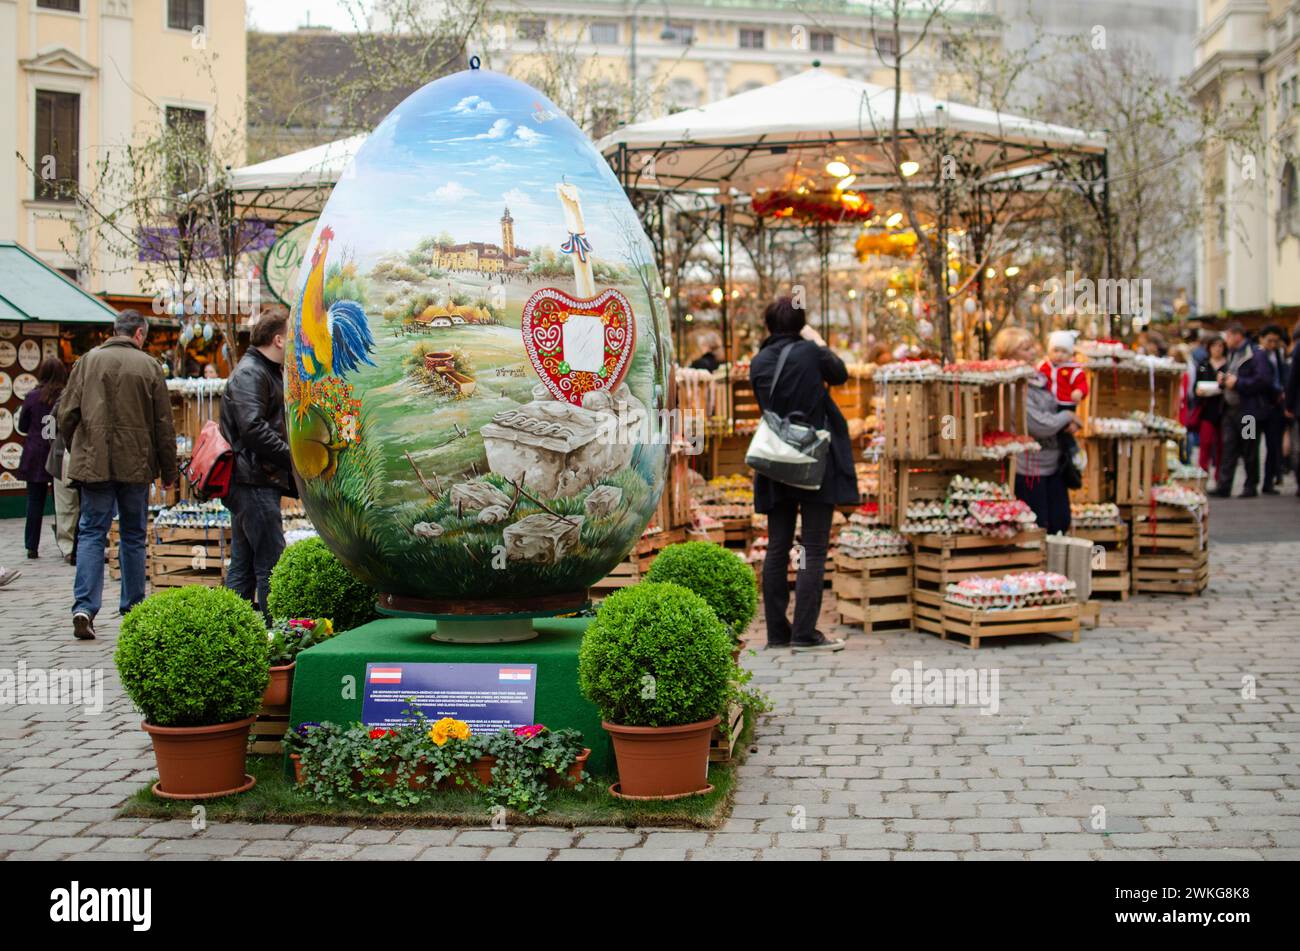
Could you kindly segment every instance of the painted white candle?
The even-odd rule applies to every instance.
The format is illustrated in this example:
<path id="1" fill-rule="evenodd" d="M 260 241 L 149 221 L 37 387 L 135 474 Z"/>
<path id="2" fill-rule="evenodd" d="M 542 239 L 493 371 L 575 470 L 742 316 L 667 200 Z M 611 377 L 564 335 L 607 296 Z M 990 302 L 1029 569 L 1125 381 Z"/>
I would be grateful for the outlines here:
<path id="1" fill-rule="evenodd" d="M 603 325 L 598 318 L 587 315 L 571 315 L 563 325 L 563 348 L 564 358 L 573 371 L 598 372 L 602 365 L 604 352 Z"/>
<path id="2" fill-rule="evenodd" d="M 564 183 L 556 185 L 556 192 L 561 201 L 567 229 L 571 235 L 585 236 L 585 222 L 582 214 L 578 189 L 573 184 Z M 575 249 L 571 256 L 574 268 L 576 294 L 580 298 L 590 298 L 595 296 L 596 292 L 590 259 L 583 261 Z"/>

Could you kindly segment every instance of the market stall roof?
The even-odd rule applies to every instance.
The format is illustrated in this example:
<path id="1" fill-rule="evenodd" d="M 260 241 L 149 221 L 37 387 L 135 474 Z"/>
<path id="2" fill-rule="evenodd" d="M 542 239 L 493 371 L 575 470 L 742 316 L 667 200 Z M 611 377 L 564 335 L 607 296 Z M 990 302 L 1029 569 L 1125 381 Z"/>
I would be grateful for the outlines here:
<path id="1" fill-rule="evenodd" d="M 64 323 L 111 323 L 118 316 L 115 310 L 83 289 L 21 245 L 11 241 L 0 241 L 0 320 L 23 320 Z"/>
<path id="2" fill-rule="evenodd" d="M 892 167 L 882 148 L 891 133 L 895 90 L 814 68 L 784 80 L 693 109 L 623 127 L 598 142 L 598 148 L 618 169 L 620 152 L 637 155 L 620 170 L 631 187 L 692 190 L 718 189 L 725 184 L 742 191 L 784 186 L 801 163 L 819 174 L 828 158 L 843 154 L 857 175 L 855 190 L 896 186 Z M 981 167 L 990 175 L 1036 166 L 1059 154 L 1101 155 L 1106 149 L 1106 136 L 906 91 L 900 100 L 900 137 L 902 146 L 942 129 L 973 144 Z"/>
<path id="3" fill-rule="evenodd" d="M 363 133 L 230 171 L 227 186 L 242 217 L 268 220 L 283 224 L 301 222 L 319 214 L 335 185 L 369 134 Z"/>
<path id="4" fill-rule="evenodd" d="M 235 191 L 313 188 L 335 184 L 368 136 L 364 133 L 233 170 L 230 176 L 230 188 Z"/>

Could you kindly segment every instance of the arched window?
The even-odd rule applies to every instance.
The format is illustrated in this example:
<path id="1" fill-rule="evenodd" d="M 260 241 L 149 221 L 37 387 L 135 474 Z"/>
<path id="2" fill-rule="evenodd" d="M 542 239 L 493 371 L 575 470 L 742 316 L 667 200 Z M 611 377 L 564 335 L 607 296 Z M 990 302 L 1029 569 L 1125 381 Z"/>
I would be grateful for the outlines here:
<path id="1" fill-rule="evenodd" d="M 1279 238 L 1294 235 L 1300 236 L 1300 183 L 1297 179 L 1297 169 L 1294 162 L 1289 159 L 1283 165 L 1280 187 L 1279 222 Z"/>

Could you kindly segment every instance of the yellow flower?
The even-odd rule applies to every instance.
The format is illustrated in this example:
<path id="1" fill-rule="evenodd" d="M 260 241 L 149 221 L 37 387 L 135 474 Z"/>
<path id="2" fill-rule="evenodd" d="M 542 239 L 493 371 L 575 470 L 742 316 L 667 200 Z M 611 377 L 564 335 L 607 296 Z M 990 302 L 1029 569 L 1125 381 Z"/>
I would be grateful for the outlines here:
<path id="1" fill-rule="evenodd" d="M 472 735 L 468 723 L 450 718 L 443 718 L 436 722 L 428 733 L 435 745 L 442 746 L 450 739 L 467 739 Z"/>

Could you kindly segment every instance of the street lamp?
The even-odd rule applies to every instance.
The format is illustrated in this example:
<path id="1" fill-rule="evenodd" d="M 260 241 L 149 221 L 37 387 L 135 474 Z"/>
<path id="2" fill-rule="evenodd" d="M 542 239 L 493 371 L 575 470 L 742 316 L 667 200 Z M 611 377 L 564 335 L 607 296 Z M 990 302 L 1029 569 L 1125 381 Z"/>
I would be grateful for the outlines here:
<path id="1" fill-rule="evenodd" d="M 638 28 L 637 23 L 637 15 L 640 8 L 647 0 L 633 0 L 631 16 L 630 54 L 629 65 L 630 95 L 633 113 L 635 113 L 635 92 L 637 80 L 636 57 Z M 664 26 L 660 34 L 660 39 L 665 42 L 672 39 L 675 35 L 669 25 L 670 15 L 666 0 L 660 0 L 664 13 Z M 635 121 L 635 114 L 631 117 Z"/>

